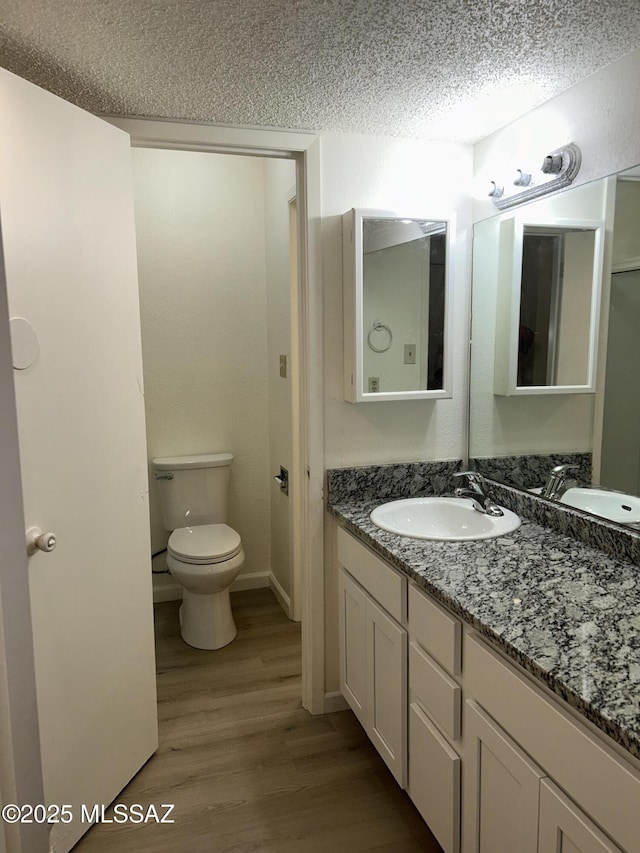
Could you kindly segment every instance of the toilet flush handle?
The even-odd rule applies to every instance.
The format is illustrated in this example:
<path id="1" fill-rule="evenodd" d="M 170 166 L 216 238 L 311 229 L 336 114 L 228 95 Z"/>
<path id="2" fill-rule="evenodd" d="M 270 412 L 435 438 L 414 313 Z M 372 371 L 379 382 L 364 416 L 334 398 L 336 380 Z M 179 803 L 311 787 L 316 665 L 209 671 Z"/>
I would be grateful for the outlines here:
<path id="1" fill-rule="evenodd" d="M 38 550 L 48 553 L 54 550 L 56 546 L 56 537 L 54 533 L 50 532 L 43 533 L 41 529 L 37 527 L 30 527 L 26 532 L 26 539 L 27 553 L 32 556 Z"/>

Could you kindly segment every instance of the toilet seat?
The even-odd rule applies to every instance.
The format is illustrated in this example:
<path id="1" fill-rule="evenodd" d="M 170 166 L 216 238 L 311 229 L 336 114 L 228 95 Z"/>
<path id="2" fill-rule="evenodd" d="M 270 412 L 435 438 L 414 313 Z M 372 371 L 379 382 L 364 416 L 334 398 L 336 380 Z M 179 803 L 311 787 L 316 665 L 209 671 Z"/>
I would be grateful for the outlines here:
<path id="1" fill-rule="evenodd" d="M 168 541 L 168 554 L 181 562 L 196 565 L 219 563 L 229 560 L 239 554 L 242 549 L 241 539 L 238 533 L 226 524 L 211 524 L 181 528 L 173 531 Z"/>

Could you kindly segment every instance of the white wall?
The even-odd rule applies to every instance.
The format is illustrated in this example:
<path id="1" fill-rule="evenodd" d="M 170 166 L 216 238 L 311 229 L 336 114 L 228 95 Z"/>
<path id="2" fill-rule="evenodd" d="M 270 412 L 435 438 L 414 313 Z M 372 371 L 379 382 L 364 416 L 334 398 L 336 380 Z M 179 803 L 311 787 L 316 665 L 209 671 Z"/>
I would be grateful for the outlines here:
<path id="1" fill-rule="evenodd" d="M 467 333 L 467 322 L 470 238 L 470 203 L 468 192 L 471 176 L 471 149 L 467 146 L 449 145 L 413 140 L 327 133 L 321 137 L 322 167 L 322 208 L 325 368 L 325 423 L 326 463 L 328 468 L 363 464 L 459 458 L 465 450 Z M 342 279 L 342 215 L 352 207 L 374 208 L 398 212 L 409 217 L 444 219 L 452 214 L 456 215 L 452 271 L 454 278 L 452 311 L 454 316 L 453 351 L 453 398 L 449 400 L 349 403 L 343 400 Z"/>
<path id="2" fill-rule="evenodd" d="M 640 258 L 640 181 L 620 179 L 616 182 L 615 201 L 615 216 L 613 250 L 612 260 L 614 264 Z"/>
<path id="3" fill-rule="evenodd" d="M 241 534 L 246 557 L 243 574 L 269 571 L 270 559 L 269 505 L 271 485 L 268 449 L 269 440 L 263 162 L 259 158 L 133 148 L 134 186 L 138 248 L 148 447 L 149 457 L 227 451 L 235 455 L 231 476 L 229 523 Z M 150 485 L 153 550 L 165 547 L 167 535 L 163 528 L 153 476 Z"/>
<path id="4" fill-rule="evenodd" d="M 470 147 L 395 138 L 329 134 L 321 136 L 324 320 L 325 420 L 325 455 L 327 468 L 404 461 L 458 459 L 465 453 L 467 390 L 469 262 L 471 240 L 470 225 L 471 204 L 468 192 L 472 169 Z M 342 242 L 342 215 L 353 207 L 395 211 L 409 217 L 437 219 L 457 218 L 451 261 L 453 280 L 453 329 L 452 400 L 348 403 L 343 400 Z M 333 692 L 339 689 L 338 660 L 336 525 L 328 516 L 325 526 L 325 651 L 326 691 Z"/>
<path id="5" fill-rule="evenodd" d="M 291 503 L 296 497 L 292 490 L 287 497 L 272 478 L 279 473 L 281 465 L 291 472 L 292 454 L 291 294 L 289 242 L 289 201 L 295 189 L 295 162 L 290 160 L 264 159 L 264 203 L 268 361 L 267 366 L 268 386 L 270 493 L 271 545 L 271 571 L 285 598 L 285 605 L 291 596 L 292 582 L 291 525 L 290 521 Z M 287 377 L 280 377 L 280 355 L 287 356 Z"/>
<path id="6" fill-rule="evenodd" d="M 378 376 L 380 391 L 426 390 L 426 371 L 421 369 L 428 330 L 430 239 L 425 237 L 421 240 L 415 240 L 364 254 L 363 261 L 364 296 L 363 301 L 364 350 L 363 355 L 364 390 L 368 391 L 368 377 Z M 414 364 L 404 364 L 404 348 L 405 344 L 414 344 L 416 356 Z M 374 330 L 373 323 L 379 319 L 389 328 L 391 335 L 385 330 Z M 378 353 L 368 345 L 369 334 L 373 347 L 388 349 Z"/>
<path id="7" fill-rule="evenodd" d="M 578 231 L 564 235 L 564 272 L 562 276 L 561 293 L 560 320 L 557 338 L 557 369 L 556 382 L 560 385 L 586 384 L 588 378 L 589 334 L 592 303 L 590 284 L 593 278 L 593 264 L 595 241 L 595 233 L 591 231 Z"/>

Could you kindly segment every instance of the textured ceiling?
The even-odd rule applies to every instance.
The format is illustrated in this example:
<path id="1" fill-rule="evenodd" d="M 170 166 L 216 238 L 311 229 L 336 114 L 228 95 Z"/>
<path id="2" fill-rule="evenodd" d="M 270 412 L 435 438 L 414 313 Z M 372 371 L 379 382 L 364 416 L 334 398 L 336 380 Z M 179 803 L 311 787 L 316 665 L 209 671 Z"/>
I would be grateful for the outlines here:
<path id="1" fill-rule="evenodd" d="M 640 45 L 640 0 L 377 0 L 0 0 L 0 65 L 93 112 L 299 129 L 426 137 L 469 142 L 482 137 Z"/>

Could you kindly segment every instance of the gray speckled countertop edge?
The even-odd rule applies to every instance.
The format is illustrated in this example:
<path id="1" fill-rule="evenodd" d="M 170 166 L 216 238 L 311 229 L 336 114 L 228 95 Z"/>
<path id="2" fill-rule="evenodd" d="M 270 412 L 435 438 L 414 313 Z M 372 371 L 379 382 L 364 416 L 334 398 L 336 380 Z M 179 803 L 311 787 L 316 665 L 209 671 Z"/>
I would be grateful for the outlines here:
<path id="1" fill-rule="evenodd" d="M 640 568 L 615 559 L 562 534 L 525 520 L 519 530 L 501 539 L 460 542 L 434 542 L 397 536 L 377 528 L 369 519 L 369 513 L 382 500 L 350 501 L 327 506 L 327 511 L 341 521 L 344 527 L 494 644 L 636 758 L 640 760 Z M 580 590 L 579 583 L 590 591 L 591 600 L 574 605 L 567 595 L 568 590 Z M 522 594 L 524 605 L 521 610 L 504 608 L 504 601 L 517 601 Z M 466 571 L 445 569 L 462 556 Z M 533 580 L 538 582 L 541 598 L 537 603 Z M 609 646 L 616 657 L 616 665 L 607 657 Z M 603 615 L 604 604 L 611 606 L 611 614 Z M 471 565 L 470 584 L 466 584 L 467 567 Z M 630 658 L 618 660 L 621 648 Z M 620 607 L 623 600 L 632 614 Z M 560 619 L 555 625 L 554 606 Z M 494 583 L 498 592 L 492 602 Z M 592 642 L 598 653 L 591 654 Z M 615 589 L 617 600 L 609 589 Z"/>

